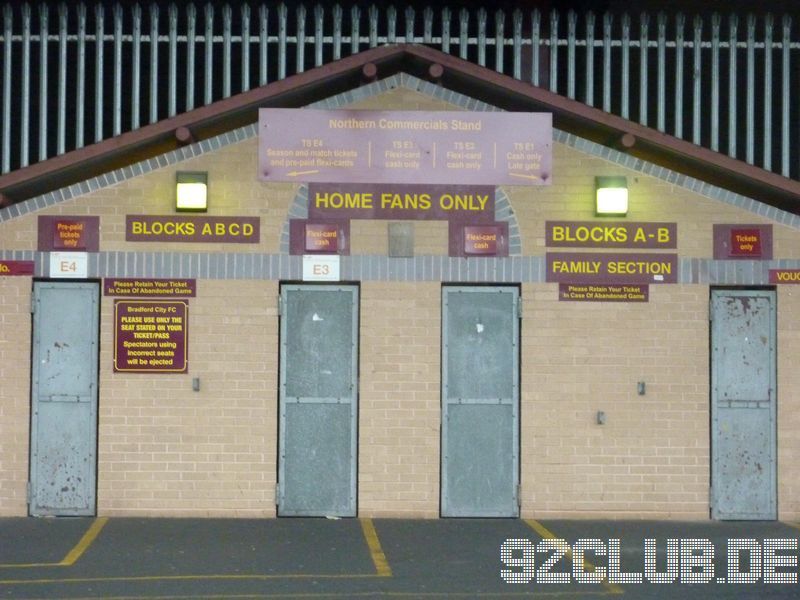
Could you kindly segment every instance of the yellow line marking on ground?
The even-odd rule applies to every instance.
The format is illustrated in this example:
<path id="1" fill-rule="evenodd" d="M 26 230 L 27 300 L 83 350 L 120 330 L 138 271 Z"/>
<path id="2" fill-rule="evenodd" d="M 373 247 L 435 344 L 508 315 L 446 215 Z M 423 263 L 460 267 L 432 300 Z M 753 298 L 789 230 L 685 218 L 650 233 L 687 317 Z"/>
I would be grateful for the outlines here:
<path id="1" fill-rule="evenodd" d="M 784 522 L 783 523 L 793 528 L 800 530 L 800 523 Z"/>
<path id="2" fill-rule="evenodd" d="M 108 521 L 108 517 L 98 517 L 92 524 L 77 544 L 64 558 L 59 564 L 62 566 L 72 566 L 84 553 L 95 540 L 98 536 Z"/>
<path id="3" fill-rule="evenodd" d="M 60 562 L 46 563 L 36 563 L 16 564 L 12 563 L 6 564 L 0 564 L 0 568 L 4 568 L 8 569 L 15 568 L 29 568 L 52 567 L 72 566 L 83 554 L 94 541 L 108 521 L 108 517 L 101 517 L 94 520 L 92 524 L 76 545 L 67 554 Z"/>
<path id="4" fill-rule="evenodd" d="M 543 538 L 550 539 L 559 539 L 557 536 L 537 521 L 532 519 L 524 519 L 524 522 Z M 612 594 L 623 594 L 624 592 L 620 586 L 614 583 L 611 583 L 606 580 L 602 585 Z M 592 563 L 584 559 L 584 569 L 590 568 L 593 569 L 596 567 Z M 572 555 L 571 550 L 567 550 L 566 556 L 571 559 Z"/>
<path id="5" fill-rule="evenodd" d="M 383 576 L 371 574 L 239 574 L 177 575 L 127 576 L 94 577 L 82 578 L 62 578 L 18 579 L 0 580 L 0 585 L 49 584 L 121 582 L 189 581 L 211 581 L 216 580 L 223 581 L 252 580 L 261 581 L 285 579 L 373 579 Z"/>
<path id="6" fill-rule="evenodd" d="M 320 598 L 384 597 L 417 599 L 418 598 L 517 598 L 521 597 L 532 598 L 553 597 L 602 596 L 613 595 L 609 592 L 599 591 L 578 590 L 574 591 L 501 592 L 410 592 L 388 591 L 338 592 L 318 592 L 306 593 L 302 592 L 266 594 L 227 594 L 175 595 L 145 596 L 151 600 L 235 599 Z M 106 600 L 138 600 L 144 596 L 102 596 Z M 97 600 L 97 596 L 58 596 L 66 600 Z"/>
<path id="7" fill-rule="evenodd" d="M 377 575 L 383 577 L 392 577 L 392 572 L 382 548 L 376 531 L 372 519 L 366 518 L 361 518 L 360 521 L 363 533 L 370 551 L 370 554 L 376 570 Z"/>

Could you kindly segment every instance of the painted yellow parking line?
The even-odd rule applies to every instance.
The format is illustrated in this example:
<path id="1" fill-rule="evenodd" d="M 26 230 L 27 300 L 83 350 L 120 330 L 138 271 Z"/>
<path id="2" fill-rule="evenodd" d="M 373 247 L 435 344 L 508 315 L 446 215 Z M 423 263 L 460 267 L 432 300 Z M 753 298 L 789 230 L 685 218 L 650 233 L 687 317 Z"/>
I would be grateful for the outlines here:
<path id="1" fill-rule="evenodd" d="M 78 543 L 65 557 L 59 564 L 62 566 L 72 566 L 84 553 L 95 540 L 108 521 L 108 517 L 101 517 L 96 519 Z"/>
<path id="2" fill-rule="evenodd" d="M 341 573 L 337 574 L 299 573 L 282 574 L 206 574 L 172 575 L 118 576 L 83 578 L 48 578 L 26 579 L 0 579 L 0 585 L 53 584 L 82 583 L 151 582 L 168 581 L 265 581 L 287 579 L 292 580 L 343 579 L 374 579 L 386 577 L 391 575 L 374 573 L 360 574 Z M 41 563 L 39 564 L 11 565 L 2 565 L 9 567 L 46 567 L 63 566 L 59 563 Z"/>
<path id="3" fill-rule="evenodd" d="M 535 598 L 564 597 L 571 598 L 583 596 L 590 596 L 594 597 L 612 595 L 612 592 L 583 590 L 569 591 L 558 591 L 554 590 L 530 592 L 525 591 L 515 592 L 414 592 L 389 591 L 309 592 L 257 594 L 227 594 L 223 593 L 210 595 L 168 595 L 146 596 L 155 600 L 188 600 L 212 597 L 222 599 L 244 599 L 267 598 L 273 599 L 286 598 L 348 598 L 365 597 L 414 598 Z M 72 582 L 85 583 L 105 582 L 110 579 L 98 578 L 94 579 L 61 579 L 43 580 L 35 583 L 50 583 L 59 584 Z M 143 596 L 102 596 L 108 600 L 136 600 Z M 90 597 L 67 597 L 73 600 L 96 600 L 96 596 Z M 124 578 L 113 578 L 113 581 L 129 581 Z M 376 575 L 368 575 L 367 577 L 376 577 Z M 142 578 L 131 578 L 135 581 Z"/>
<path id="4" fill-rule="evenodd" d="M 373 523 L 371 519 L 367 518 L 361 518 L 360 521 L 364 536 L 369 548 L 371 557 L 375 567 L 377 575 L 383 577 L 392 577 L 392 572 L 382 548 Z"/>
<path id="5" fill-rule="evenodd" d="M 532 519 L 525 519 L 524 522 L 543 538 L 548 539 L 559 539 L 557 536 L 537 521 Z M 619 585 L 606 581 L 601 585 L 606 588 L 610 594 L 622 594 L 624 593 L 622 589 Z M 584 569 L 593 569 L 596 567 L 592 563 L 584 559 Z M 573 554 L 568 550 L 565 555 L 571 559 Z"/>
<path id="6" fill-rule="evenodd" d="M 784 522 L 784 524 L 785 524 L 796 529 L 800 530 L 800 523 Z"/>
<path id="7" fill-rule="evenodd" d="M 108 517 L 99 517 L 94 520 L 92 524 L 76 545 L 67 554 L 60 562 L 50 563 L 0 564 L 0 568 L 30 568 L 53 567 L 72 566 L 85 552 L 95 540 L 108 521 Z"/>

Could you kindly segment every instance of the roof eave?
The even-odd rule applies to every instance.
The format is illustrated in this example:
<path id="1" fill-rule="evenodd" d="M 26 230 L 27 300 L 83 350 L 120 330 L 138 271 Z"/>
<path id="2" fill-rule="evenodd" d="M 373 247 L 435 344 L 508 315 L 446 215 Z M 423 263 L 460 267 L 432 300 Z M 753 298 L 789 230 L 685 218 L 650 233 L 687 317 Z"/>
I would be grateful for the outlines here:
<path id="1" fill-rule="evenodd" d="M 258 107 L 301 107 L 358 87 L 370 79 L 385 78 L 404 72 L 509 111 L 535 111 L 552 112 L 555 127 L 576 135 L 774 206 L 791 213 L 800 214 L 800 183 L 589 106 L 428 47 L 413 45 L 395 45 L 374 48 L 287 78 L 30 166 L 0 177 L 0 199 L 7 203 L 18 202 L 175 149 L 190 141 L 200 141 L 257 121 Z"/>

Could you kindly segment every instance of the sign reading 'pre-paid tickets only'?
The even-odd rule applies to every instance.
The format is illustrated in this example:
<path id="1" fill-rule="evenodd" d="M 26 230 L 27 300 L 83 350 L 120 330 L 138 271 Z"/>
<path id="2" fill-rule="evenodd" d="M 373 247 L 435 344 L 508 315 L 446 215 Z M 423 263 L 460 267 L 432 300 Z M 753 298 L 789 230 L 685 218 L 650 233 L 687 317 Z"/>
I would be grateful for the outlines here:
<path id="1" fill-rule="evenodd" d="M 115 300 L 114 305 L 115 324 L 114 331 L 114 372 L 186 373 L 188 369 L 188 301 L 173 300 L 161 301 Z"/>
<path id="2" fill-rule="evenodd" d="M 264 181 L 347 183 L 377 183 L 478 184 L 537 185 L 549 184 L 552 172 L 552 114 L 546 113 L 492 112 L 328 110 L 261 108 L 259 112 L 259 178 Z"/>

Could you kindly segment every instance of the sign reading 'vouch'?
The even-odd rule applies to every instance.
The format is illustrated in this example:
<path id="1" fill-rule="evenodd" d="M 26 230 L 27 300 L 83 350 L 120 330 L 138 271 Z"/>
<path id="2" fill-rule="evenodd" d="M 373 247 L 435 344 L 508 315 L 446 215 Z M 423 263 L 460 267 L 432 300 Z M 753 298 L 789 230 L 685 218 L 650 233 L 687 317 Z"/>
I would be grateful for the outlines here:
<path id="1" fill-rule="evenodd" d="M 546 113 L 492 112 L 329 110 L 262 108 L 259 112 L 259 178 L 264 181 L 378 183 L 476 184 L 541 185 L 550 183 L 552 156 L 552 114 Z"/>
<path id="2" fill-rule="evenodd" d="M 260 238 L 260 220 L 256 217 L 225 217 L 162 215 L 126 215 L 126 241 L 135 242 L 172 242 L 205 243 L 258 243 Z"/>
<path id="3" fill-rule="evenodd" d="M 663 283 L 677 283 L 677 254 L 635 253 L 546 253 L 546 281 L 577 284 L 604 284 L 609 285 Z"/>

